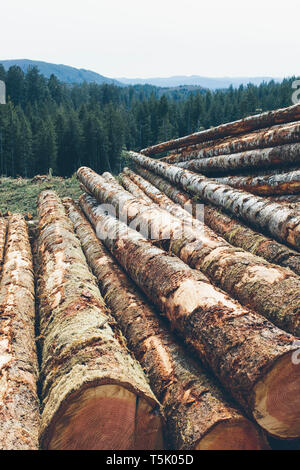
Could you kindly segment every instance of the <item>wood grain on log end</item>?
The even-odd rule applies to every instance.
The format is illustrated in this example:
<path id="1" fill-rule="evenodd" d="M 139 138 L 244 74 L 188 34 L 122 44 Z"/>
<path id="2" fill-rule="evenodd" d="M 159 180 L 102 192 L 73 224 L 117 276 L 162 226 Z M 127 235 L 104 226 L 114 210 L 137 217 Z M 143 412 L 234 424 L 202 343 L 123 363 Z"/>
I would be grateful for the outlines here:
<path id="1" fill-rule="evenodd" d="M 267 428 L 270 434 L 289 439 L 299 438 L 300 434 L 300 417 L 299 413 L 300 405 L 300 366 L 293 363 L 292 357 L 292 353 L 288 353 L 280 358 L 269 372 L 255 387 L 255 397 L 254 416 L 257 421 L 262 427 Z"/>
<path id="2" fill-rule="evenodd" d="M 260 450 L 264 449 L 265 450 L 269 448 L 264 436 L 256 426 L 248 420 L 243 418 L 241 418 L 234 421 L 224 421 L 217 424 L 209 434 L 208 434 L 196 445 L 195 450 Z"/>

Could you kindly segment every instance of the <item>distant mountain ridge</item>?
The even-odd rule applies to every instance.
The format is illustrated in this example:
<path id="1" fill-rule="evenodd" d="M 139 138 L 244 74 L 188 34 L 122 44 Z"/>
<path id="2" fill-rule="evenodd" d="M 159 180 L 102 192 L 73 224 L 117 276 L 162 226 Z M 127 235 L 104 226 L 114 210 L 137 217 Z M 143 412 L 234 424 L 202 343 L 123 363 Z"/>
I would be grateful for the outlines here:
<path id="1" fill-rule="evenodd" d="M 102 84 L 106 83 L 109 84 L 114 84 L 120 86 L 125 86 L 116 80 L 103 76 L 95 72 L 89 70 L 81 69 L 61 64 L 54 64 L 46 62 L 23 59 L 18 59 L 14 60 L 0 60 L 0 64 L 2 64 L 7 71 L 11 66 L 16 65 L 20 67 L 25 73 L 29 67 L 38 67 L 40 73 L 49 78 L 53 74 L 62 82 L 69 84 L 80 84 L 84 82 Z"/>
<path id="2" fill-rule="evenodd" d="M 15 59 L 11 60 L 0 60 L 6 70 L 13 65 L 18 65 L 25 73 L 29 67 L 37 66 L 41 74 L 49 78 L 52 73 L 62 82 L 69 84 L 80 84 L 84 82 L 102 84 L 114 84 L 118 86 L 139 85 L 143 85 L 147 84 L 158 87 L 169 88 L 174 88 L 182 86 L 194 86 L 213 90 L 218 89 L 227 88 L 231 85 L 235 88 L 240 86 L 241 84 L 246 85 L 249 83 L 256 85 L 273 80 L 277 82 L 283 81 L 280 78 L 268 77 L 205 77 L 197 75 L 185 76 L 180 76 L 149 78 L 121 78 L 115 79 L 104 76 L 92 71 L 64 65 L 26 59 Z"/>
<path id="3" fill-rule="evenodd" d="M 249 83 L 256 85 L 273 80 L 277 82 L 283 81 L 280 78 L 268 77 L 206 77 L 195 75 L 190 76 L 175 76 L 163 78 L 164 77 L 158 78 L 118 78 L 118 81 L 124 84 L 129 85 L 141 84 L 139 85 L 147 84 L 160 87 L 174 87 L 186 85 L 190 85 L 199 86 L 203 88 L 207 88 L 212 90 L 217 89 L 227 88 L 232 85 L 235 89 L 241 85 L 246 85 Z"/>

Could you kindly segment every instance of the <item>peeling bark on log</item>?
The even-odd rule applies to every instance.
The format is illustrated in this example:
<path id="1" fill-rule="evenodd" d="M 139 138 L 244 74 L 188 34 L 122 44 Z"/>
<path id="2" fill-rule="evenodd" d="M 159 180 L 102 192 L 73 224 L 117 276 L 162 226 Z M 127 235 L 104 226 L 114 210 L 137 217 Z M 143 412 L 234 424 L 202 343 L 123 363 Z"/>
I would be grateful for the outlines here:
<path id="1" fill-rule="evenodd" d="M 277 264 L 289 268 L 300 276 L 300 254 L 293 250 L 260 233 L 255 231 L 211 205 L 205 203 L 204 208 L 204 223 L 217 233 L 223 237 L 230 243 L 265 259 L 271 263 Z M 176 203 L 186 207 L 194 217 L 197 215 L 195 208 L 197 201 L 191 199 L 189 194 L 172 185 L 166 180 L 137 165 L 135 170 L 142 176 L 163 192 Z M 203 202 L 199 199 L 199 203 Z"/>
<path id="2" fill-rule="evenodd" d="M 71 200 L 64 201 L 90 266 L 97 278 L 104 299 L 121 328 L 137 358 L 149 377 L 151 386 L 163 406 L 166 419 L 167 437 L 171 448 L 187 450 L 192 449 L 257 449 L 265 447 L 264 441 L 253 424 L 244 418 L 225 398 L 223 394 L 215 383 L 200 366 L 196 366 L 177 343 L 175 338 L 168 331 L 166 327 L 143 297 L 140 292 L 99 241 L 93 229 L 80 210 Z M 97 219 L 92 220 L 97 226 Z"/>
<path id="3" fill-rule="evenodd" d="M 273 147 L 286 144 L 298 143 L 300 139 L 300 122 L 294 122 L 287 125 L 274 126 L 266 129 L 237 137 L 232 137 L 213 142 L 209 142 L 206 144 L 200 144 L 176 150 L 176 154 L 161 159 L 167 163 L 177 163 L 194 159 L 209 158 L 222 155 L 226 155 L 244 152 L 251 150 Z"/>
<path id="4" fill-rule="evenodd" d="M 300 279 L 288 269 L 271 264 L 256 256 L 233 247 L 222 238 L 217 236 L 214 232 L 199 221 L 193 219 L 191 215 L 158 190 L 146 180 L 127 169 L 128 173 L 136 183 L 164 209 L 189 224 L 194 224 L 194 231 L 187 229 L 180 237 L 176 236 L 176 225 L 172 222 L 171 242 L 170 250 L 193 268 L 200 270 L 205 274 L 215 283 L 243 304 L 254 309 L 272 321 L 278 326 L 300 337 Z M 139 219 L 143 219 L 150 224 L 155 223 L 155 218 L 144 211 L 137 219 L 138 226 L 145 226 Z"/>
<path id="5" fill-rule="evenodd" d="M 140 366 L 131 356 L 126 347 L 122 336 L 105 306 L 94 277 L 89 270 L 79 241 L 56 193 L 48 190 L 39 195 L 38 210 L 40 219 L 39 226 L 39 254 L 41 269 L 41 276 L 39 280 L 41 331 L 43 337 L 42 368 L 43 387 L 42 391 L 43 405 L 41 438 L 43 447 L 51 449 L 151 449 L 161 448 L 160 434 L 161 420 L 156 411 L 158 404 Z"/>
<path id="6" fill-rule="evenodd" d="M 203 176 L 144 156 L 134 152 L 129 152 L 130 158 L 140 165 L 162 176 L 175 184 L 179 184 L 182 188 L 197 195 L 206 202 L 209 202 L 242 219 L 251 225 L 267 232 L 279 240 L 287 243 L 299 251 L 300 247 L 300 217 L 299 213 L 283 206 L 277 203 L 270 203 L 267 199 L 218 183 Z"/>
<path id="7" fill-rule="evenodd" d="M 267 112 L 253 116 L 248 117 L 237 121 L 225 124 L 180 138 L 172 140 L 149 147 L 140 151 L 145 155 L 151 155 L 164 152 L 173 149 L 182 147 L 188 145 L 216 139 L 223 137 L 243 134 L 251 131 L 269 127 L 273 125 L 286 123 L 299 120 L 300 118 L 300 105 L 297 104 L 292 106 L 285 108 Z"/>
<path id="8" fill-rule="evenodd" d="M 172 325 L 195 351 L 205 364 L 211 368 L 214 373 L 237 401 L 270 433 L 283 438 L 299 437 L 300 433 L 300 398 L 298 393 L 300 384 L 300 366 L 292 363 L 292 354 L 298 349 L 294 342 L 296 338 L 285 333 L 260 316 L 241 306 L 220 290 L 212 286 L 204 275 L 190 268 L 177 258 L 168 256 L 164 251 L 154 246 L 141 235 L 113 217 L 107 215 L 99 208 L 95 199 L 86 195 L 80 198 L 80 203 L 85 213 L 96 226 L 98 236 L 103 242 L 134 281 L 167 317 Z"/>
<path id="9" fill-rule="evenodd" d="M 267 176 L 248 176 L 250 177 L 242 176 L 232 176 L 216 178 L 214 180 L 220 183 L 228 185 L 235 188 L 244 190 L 254 194 L 269 196 L 271 195 L 290 194 L 296 194 L 300 193 L 300 170 L 296 171 L 293 171 L 280 174 L 271 174 Z"/>
<path id="10" fill-rule="evenodd" d="M 16 214 L 9 218 L 6 249 L 0 287 L 0 404 L 0 450 L 38 450 L 39 426 L 40 422 L 39 409 L 39 402 L 37 392 L 38 367 L 35 340 L 35 312 L 34 281 L 31 252 L 27 227 L 23 216 Z M 5 224 L 1 224 L 2 236 L 5 232 Z"/>
<path id="11" fill-rule="evenodd" d="M 219 157 L 192 160 L 177 164 L 178 167 L 184 168 L 192 171 L 206 173 L 204 174 L 227 173 L 237 170 L 264 168 L 272 168 L 273 166 L 293 164 L 300 162 L 300 143 L 295 144 L 278 146 L 279 147 L 253 150 L 234 154 L 217 156 Z"/>

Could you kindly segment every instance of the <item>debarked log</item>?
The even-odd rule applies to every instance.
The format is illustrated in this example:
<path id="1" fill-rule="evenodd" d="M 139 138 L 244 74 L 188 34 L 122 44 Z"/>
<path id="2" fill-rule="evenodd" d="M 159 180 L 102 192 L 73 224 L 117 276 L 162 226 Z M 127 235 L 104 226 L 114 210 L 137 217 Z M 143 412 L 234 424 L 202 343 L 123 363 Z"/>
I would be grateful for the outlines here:
<path id="1" fill-rule="evenodd" d="M 41 334 L 43 338 L 41 375 L 43 409 L 42 414 L 41 441 L 44 448 L 53 449 L 150 449 L 162 448 L 161 435 L 161 421 L 158 402 L 154 396 L 139 364 L 132 357 L 127 349 L 122 335 L 105 305 L 94 278 L 89 269 L 79 241 L 62 204 L 55 192 L 45 191 L 40 194 L 38 202 L 39 224 L 39 254 L 40 268 L 39 289 Z"/>
<path id="2" fill-rule="evenodd" d="M 39 446 L 39 427 L 40 423 L 39 406 L 39 401 L 37 392 L 38 366 L 35 338 L 35 302 L 32 258 L 26 222 L 21 214 L 15 214 L 9 217 L 6 249 L 0 287 L 0 436 L 0 450 L 36 450 Z M 5 233 L 5 224 L 2 224 L 2 237 Z"/>
<path id="3" fill-rule="evenodd" d="M 178 343 L 135 285 L 128 277 L 98 239 L 90 224 L 72 200 L 66 198 L 64 202 L 88 261 L 98 281 L 104 299 L 127 339 L 130 347 L 146 372 L 153 390 L 163 406 L 166 420 L 167 441 L 171 449 L 259 449 L 265 447 L 265 443 L 258 429 L 239 412 L 224 396 L 217 385 L 200 366 L 195 364 Z M 97 220 L 93 219 L 94 225 L 97 226 Z"/>
<path id="4" fill-rule="evenodd" d="M 259 315 L 243 307 L 220 290 L 210 284 L 204 275 L 190 268 L 178 258 L 170 256 L 127 225 L 108 215 L 98 206 L 96 200 L 87 195 L 80 198 L 80 204 L 92 223 L 96 223 L 96 230 L 99 237 L 134 281 L 169 320 L 172 325 L 195 351 L 206 366 L 210 368 L 232 395 L 257 421 L 261 426 L 272 434 L 285 438 L 299 437 L 300 433 L 300 399 L 298 391 L 300 384 L 300 367 L 293 359 L 297 350 L 296 338 L 284 332 Z"/>

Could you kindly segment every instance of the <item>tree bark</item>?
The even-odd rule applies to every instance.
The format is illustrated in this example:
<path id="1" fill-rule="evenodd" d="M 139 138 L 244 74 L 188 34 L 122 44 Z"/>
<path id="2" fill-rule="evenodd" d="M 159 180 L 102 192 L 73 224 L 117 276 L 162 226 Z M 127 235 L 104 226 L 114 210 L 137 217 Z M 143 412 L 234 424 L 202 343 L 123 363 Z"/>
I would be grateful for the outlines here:
<path id="1" fill-rule="evenodd" d="M 188 147 L 176 150 L 176 153 L 163 158 L 162 160 L 168 163 L 176 163 L 196 159 L 209 158 L 222 155 L 234 154 L 251 150 L 275 147 L 278 145 L 298 143 L 300 139 L 300 126 L 299 122 L 294 122 L 286 125 L 275 126 L 255 132 L 237 137 L 231 137 L 205 144 L 198 144 Z"/>
<path id="2" fill-rule="evenodd" d="M 16 214 L 9 218 L 6 249 L 0 287 L 0 301 L 1 307 L 0 326 L 0 450 L 34 450 L 38 449 L 39 426 L 40 422 L 39 409 L 39 402 L 37 392 L 38 366 L 35 339 L 35 310 L 34 281 L 31 252 L 27 227 L 23 216 Z M 5 223 L 1 224 L 2 236 L 5 232 Z M 1 240 L 2 250 L 4 246 Z"/>
<path id="3" fill-rule="evenodd" d="M 64 202 L 88 261 L 99 283 L 104 299 L 127 339 L 130 347 L 148 375 L 151 386 L 163 406 L 166 419 L 167 440 L 170 448 L 187 450 L 200 448 L 219 449 L 258 449 L 266 446 L 262 437 L 253 424 L 242 416 L 240 412 L 227 401 L 217 385 L 207 374 L 202 367 L 196 365 L 168 331 L 165 323 L 159 320 L 155 311 L 150 306 L 140 292 L 104 247 L 78 207 L 68 198 Z M 97 219 L 92 220 L 97 226 Z"/>
<path id="4" fill-rule="evenodd" d="M 43 340 L 42 351 L 42 396 L 43 404 L 41 438 L 43 447 L 50 449 L 150 449 L 161 448 L 160 432 L 161 428 L 161 419 L 157 414 L 158 404 L 140 366 L 130 355 L 125 345 L 121 332 L 115 327 L 115 323 L 104 303 L 93 276 L 89 270 L 80 243 L 66 214 L 63 206 L 55 192 L 45 191 L 40 194 L 38 204 L 39 220 L 39 253 L 41 272 L 39 283 L 40 305 L 40 323 Z"/>
<path id="5" fill-rule="evenodd" d="M 277 203 L 271 203 L 267 200 L 258 196 L 220 184 L 201 175 L 149 158 L 134 152 L 129 152 L 130 158 L 141 166 L 153 171 L 157 174 L 164 177 L 175 184 L 179 184 L 181 187 L 198 196 L 206 202 L 209 202 L 217 206 L 234 215 L 237 215 L 251 225 L 269 233 L 277 239 L 287 243 L 299 251 L 300 247 L 300 217 L 299 213 Z"/>
<path id="6" fill-rule="evenodd" d="M 220 183 L 228 185 L 235 188 L 244 190 L 254 194 L 262 195 L 266 196 L 288 194 L 300 194 L 300 170 L 297 171 L 293 171 L 280 174 L 271 174 L 267 176 L 232 176 L 216 178 L 214 180 Z"/>
<path id="7" fill-rule="evenodd" d="M 277 328 L 262 317 L 241 306 L 221 291 L 210 284 L 205 276 L 190 268 L 177 258 L 171 256 L 148 241 L 141 235 L 99 208 L 95 199 L 85 195 L 80 198 L 80 203 L 84 211 L 96 228 L 98 236 L 104 243 L 133 280 L 155 304 L 198 355 L 205 365 L 209 367 L 238 402 L 270 433 L 283 438 L 297 437 L 300 433 L 300 400 L 298 391 L 300 384 L 300 367 L 292 363 L 292 354 L 297 350 L 294 337 Z"/>
<path id="8" fill-rule="evenodd" d="M 251 307 L 282 328 L 300 337 L 300 279 L 288 269 L 271 264 L 256 256 L 233 247 L 198 220 L 193 219 L 191 215 L 158 190 L 146 180 L 127 169 L 134 181 L 161 207 L 185 222 L 187 226 L 182 234 L 177 235 L 176 221 L 170 219 L 171 239 L 170 250 L 193 268 L 200 270 L 205 274 L 215 283 L 243 304 Z M 151 225 L 156 223 L 155 215 L 141 209 L 136 221 L 138 226 L 144 227 L 146 222 Z M 189 229 L 188 224 L 193 225 L 193 230 Z"/>
<path id="9" fill-rule="evenodd" d="M 270 262 L 290 269 L 300 276 L 300 254 L 284 245 L 260 233 L 253 230 L 242 223 L 213 206 L 209 204 L 204 204 L 204 223 L 217 233 L 227 240 L 231 244 L 241 248 Z M 190 195 L 184 191 L 172 185 L 166 180 L 147 170 L 137 165 L 136 170 L 139 174 L 150 182 L 169 197 L 174 202 L 183 206 L 195 217 L 197 216 L 196 206 L 197 201 L 190 198 Z M 197 203 L 203 203 L 199 199 Z"/>
<path id="10" fill-rule="evenodd" d="M 7 225 L 7 221 L 4 217 L 0 217 L 0 274 L 1 274 L 3 262 L 5 246 L 6 241 Z"/>
<path id="11" fill-rule="evenodd" d="M 300 143 L 295 143 L 271 148 L 251 150 L 249 151 L 227 155 L 223 155 L 212 158 L 196 159 L 181 163 L 178 163 L 178 167 L 184 168 L 192 171 L 205 173 L 203 174 L 228 173 L 238 170 L 263 168 L 267 168 L 270 170 L 273 166 L 282 165 L 284 166 L 300 162 Z"/>
<path id="12" fill-rule="evenodd" d="M 148 203 L 152 203 L 153 202 L 151 198 L 146 195 L 144 191 L 143 191 L 127 176 L 123 173 L 122 172 L 119 176 L 121 182 L 125 189 L 135 196 L 135 197 L 140 198 L 144 201 Z"/>
<path id="13" fill-rule="evenodd" d="M 267 112 L 258 115 L 246 117 L 246 118 L 233 122 L 225 124 L 180 138 L 172 140 L 149 147 L 140 151 L 145 155 L 152 155 L 185 146 L 228 136 L 240 135 L 255 130 L 266 128 L 277 124 L 281 124 L 299 120 L 300 116 L 300 105 L 298 104 L 285 108 Z"/>

